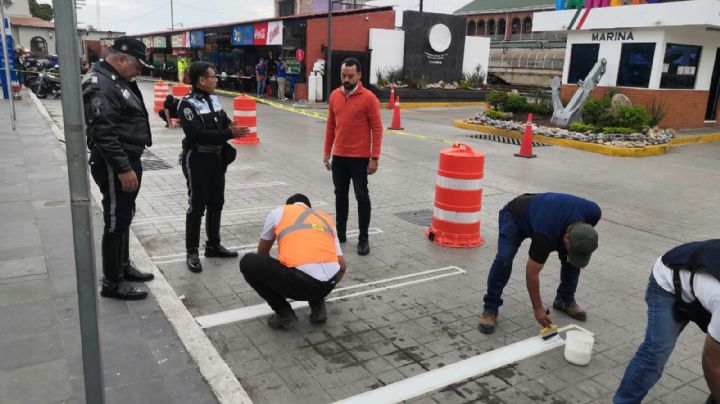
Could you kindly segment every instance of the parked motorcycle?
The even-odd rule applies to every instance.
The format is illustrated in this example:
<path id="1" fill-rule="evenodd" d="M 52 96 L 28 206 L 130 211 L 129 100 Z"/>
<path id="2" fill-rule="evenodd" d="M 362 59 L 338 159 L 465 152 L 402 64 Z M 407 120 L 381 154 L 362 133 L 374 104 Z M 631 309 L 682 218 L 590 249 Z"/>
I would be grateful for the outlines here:
<path id="1" fill-rule="evenodd" d="M 37 79 L 32 83 L 30 88 L 38 98 L 45 98 L 49 97 L 52 99 L 57 98 L 61 96 L 60 79 L 58 76 L 51 74 L 46 70 L 42 70 L 38 75 Z"/>

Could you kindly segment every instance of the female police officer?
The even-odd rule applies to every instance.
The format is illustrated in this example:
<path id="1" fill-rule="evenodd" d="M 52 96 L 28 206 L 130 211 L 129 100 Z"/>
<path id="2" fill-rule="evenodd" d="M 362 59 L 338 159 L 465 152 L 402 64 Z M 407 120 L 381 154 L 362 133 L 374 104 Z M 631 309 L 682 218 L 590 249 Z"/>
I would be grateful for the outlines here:
<path id="1" fill-rule="evenodd" d="M 206 228 L 207 240 L 204 253 L 206 257 L 238 257 L 237 252 L 228 250 L 220 244 L 220 233 L 221 213 L 224 201 L 225 173 L 228 164 L 234 160 L 236 151 L 227 141 L 245 135 L 248 128 L 235 126 L 224 111 L 217 95 L 213 94 L 217 85 L 218 77 L 210 64 L 205 62 L 195 62 L 189 68 L 189 76 L 193 91 L 182 99 L 178 107 L 179 115 L 184 134 L 181 162 L 184 174 L 187 180 L 189 200 L 190 205 L 186 215 L 186 265 L 191 272 L 202 272 L 202 267 L 198 254 L 201 220 L 207 208 Z"/>

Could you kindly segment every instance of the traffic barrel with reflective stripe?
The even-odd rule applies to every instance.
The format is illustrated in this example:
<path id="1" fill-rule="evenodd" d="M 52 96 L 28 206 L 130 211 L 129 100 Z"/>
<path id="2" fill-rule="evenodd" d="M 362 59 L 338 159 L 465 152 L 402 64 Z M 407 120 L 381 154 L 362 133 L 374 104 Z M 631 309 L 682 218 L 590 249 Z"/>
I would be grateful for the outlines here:
<path id="1" fill-rule="evenodd" d="M 232 139 L 232 142 L 238 144 L 259 144 L 259 139 L 257 133 L 256 100 L 252 98 L 243 95 L 234 98 L 233 103 L 233 121 L 238 126 L 243 126 L 248 128 L 248 134 L 242 137 Z"/>
<path id="2" fill-rule="evenodd" d="M 163 81 L 157 81 L 154 85 L 154 111 L 158 112 L 164 108 L 164 102 L 170 90 L 168 85 L 169 84 Z"/>
<path id="3" fill-rule="evenodd" d="M 468 145 L 456 143 L 450 148 L 440 151 L 438 170 L 435 191 L 435 200 L 433 212 L 432 223 L 426 235 L 429 239 L 437 244 L 450 247 L 463 248 L 477 247 L 483 245 L 484 241 L 480 233 L 480 219 L 482 195 L 482 181 L 484 174 L 484 166 L 485 154 L 475 151 Z"/>
<path id="4" fill-rule="evenodd" d="M 180 83 L 172 87 L 172 94 L 175 98 L 179 99 L 182 98 L 190 93 L 191 87 L 191 86 Z"/>

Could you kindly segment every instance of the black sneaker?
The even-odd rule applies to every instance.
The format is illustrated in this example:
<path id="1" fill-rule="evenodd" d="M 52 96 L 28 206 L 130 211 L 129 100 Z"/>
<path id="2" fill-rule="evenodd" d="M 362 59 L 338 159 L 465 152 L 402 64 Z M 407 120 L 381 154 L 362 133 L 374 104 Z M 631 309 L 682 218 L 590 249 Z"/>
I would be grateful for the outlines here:
<path id="1" fill-rule="evenodd" d="M 314 324 L 321 324 L 327 322 L 327 314 L 324 300 L 317 302 L 309 302 L 310 308 L 311 308 L 311 312 L 309 317 L 309 321 Z"/>
<path id="2" fill-rule="evenodd" d="M 294 311 L 290 307 L 289 309 L 283 310 L 279 313 L 272 314 L 267 320 L 267 323 L 270 328 L 277 329 L 283 328 L 288 329 L 294 324 L 298 321 L 298 319 Z"/>

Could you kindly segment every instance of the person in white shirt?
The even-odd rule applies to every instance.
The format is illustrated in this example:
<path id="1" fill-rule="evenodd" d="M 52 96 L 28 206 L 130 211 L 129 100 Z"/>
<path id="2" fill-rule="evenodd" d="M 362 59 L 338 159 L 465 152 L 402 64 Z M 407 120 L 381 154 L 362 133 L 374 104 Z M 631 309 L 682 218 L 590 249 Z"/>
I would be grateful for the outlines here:
<path id="1" fill-rule="evenodd" d="M 288 328 L 298 320 L 287 298 L 299 301 L 308 301 L 311 309 L 309 319 L 312 323 L 319 324 L 328 321 L 324 300 L 345 274 L 346 266 L 333 220 L 328 214 L 317 209 L 312 209 L 309 199 L 304 194 L 295 194 L 288 199 L 285 205 L 274 209 L 267 216 L 262 234 L 258 244 L 257 253 L 247 253 L 240 261 L 240 270 L 248 283 L 271 307 L 275 313 L 267 319 L 267 324 L 272 328 Z M 276 239 L 278 243 L 278 260 L 270 256 L 270 251 Z"/>
<path id="2" fill-rule="evenodd" d="M 714 403 L 720 396 L 720 239 L 683 244 L 669 251 L 657 260 L 650 277 L 645 298 L 648 306 L 648 321 L 645 339 L 629 364 L 613 400 L 615 404 L 639 403 L 662 375 L 663 369 L 675 346 L 678 336 L 689 322 L 695 322 L 706 334 L 702 357 L 703 372 L 711 393 L 706 403 Z"/>

